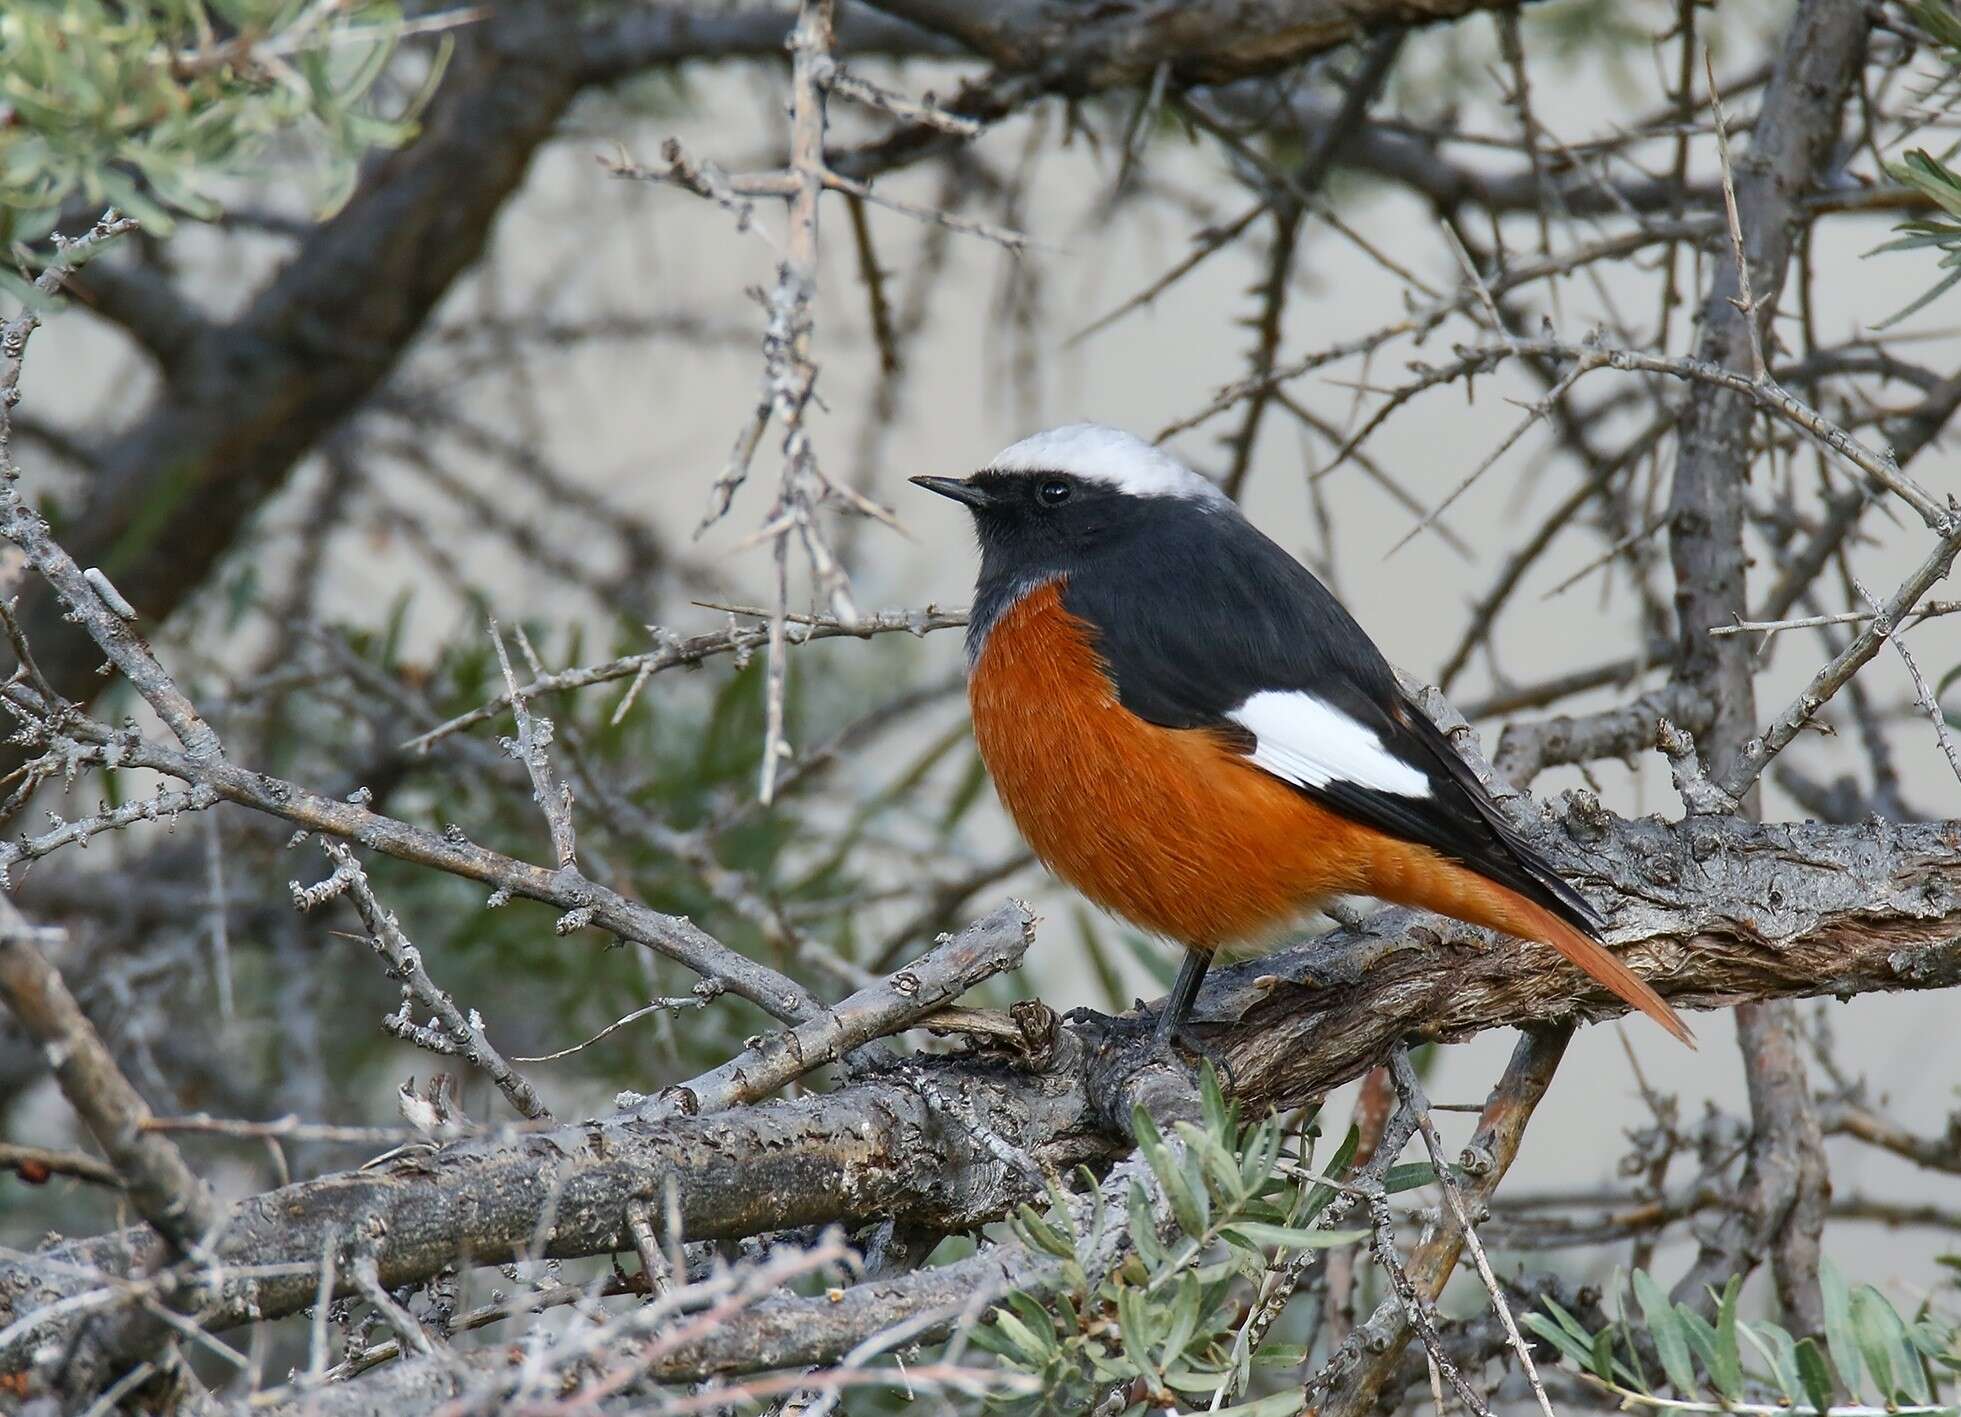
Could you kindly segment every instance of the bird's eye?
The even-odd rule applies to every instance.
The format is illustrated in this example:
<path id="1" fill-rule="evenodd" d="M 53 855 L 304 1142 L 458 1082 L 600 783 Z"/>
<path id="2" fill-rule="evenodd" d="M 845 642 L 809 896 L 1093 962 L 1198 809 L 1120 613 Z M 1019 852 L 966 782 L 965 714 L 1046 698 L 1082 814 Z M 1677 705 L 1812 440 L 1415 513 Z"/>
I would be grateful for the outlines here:
<path id="1" fill-rule="evenodd" d="M 1037 496 L 1042 505 L 1048 507 L 1057 506 L 1069 500 L 1072 490 L 1070 482 L 1060 479 L 1050 479 L 1042 482 L 1037 489 Z"/>

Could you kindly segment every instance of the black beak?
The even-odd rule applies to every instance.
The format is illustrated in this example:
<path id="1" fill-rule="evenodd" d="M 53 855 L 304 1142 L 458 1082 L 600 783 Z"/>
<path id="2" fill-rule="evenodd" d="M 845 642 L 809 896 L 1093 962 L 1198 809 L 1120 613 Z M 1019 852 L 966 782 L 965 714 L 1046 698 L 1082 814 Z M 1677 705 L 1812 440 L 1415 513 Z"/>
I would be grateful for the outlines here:
<path id="1" fill-rule="evenodd" d="M 929 476 L 917 476 L 909 479 L 913 484 L 960 502 L 977 509 L 989 505 L 990 499 L 986 491 L 963 479 Z"/>

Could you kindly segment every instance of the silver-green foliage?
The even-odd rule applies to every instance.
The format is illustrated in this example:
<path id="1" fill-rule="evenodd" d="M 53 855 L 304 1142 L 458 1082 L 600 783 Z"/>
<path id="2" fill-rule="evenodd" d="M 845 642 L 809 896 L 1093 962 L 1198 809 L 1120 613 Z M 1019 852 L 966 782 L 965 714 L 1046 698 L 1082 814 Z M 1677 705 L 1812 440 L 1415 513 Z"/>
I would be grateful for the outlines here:
<path id="1" fill-rule="evenodd" d="M 1878 247 L 1874 253 L 1929 249 L 1940 252 L 1938 267 L 1946 274 L 1901 310 L 1873 327 L 1880 330 L 1913 314 L 1961 282 L 1961 175 L 1950 164 L 1954 149 L 1939 154 L 1923 149 L 1910 150 L 1900 162 L 1887 164 L 1889 175 L 1929 200 L 1937 210 L 1933 215 L 1911 218 L 1894 229 L 1904 234 Z M 1949 68 L 1922 102 L 1929 109 L 1937 109 L 1944 94 L 1961 88 L 1961 16 L 1945 0 L 1922 0 L 1911 7 L 1914 19 L 1936 45 Z"/>
<path id="2" fill-rule="evenodd" d="M 1733 1278 L 1718 1296 L 1714 1322 L 1686 1304 L 1671 1302 L 1665 1290 L 1644 1270 L 1634 1270 L 1628 1287 L 1617 1272 L 1612 1286 L 1618 1317 L 1595 1333 L 1553 1299 L 1543 1300 L 1545 1312 L 1528 1314 L 1523 1322 L 1577 1370 L 1619 1394 L 1629 1404 L 1660 1403 L 1663 1387 L 1676 1395 L 1667 1405 L 1714 1412 L 1757 1406 L 1807 1414 L 1950 1409 L 1955 1405 L 1941 1390 L 1961 1369 L 1961 1325 L 1928 1302 L 1908 1318 L 1871 1284 L 1850 1285 L 1829 1259 L 1820 1269 L 1825 1325 L 1824 1341 L 1797 1337 L 1769 1319 L 1745 1320 L 1739 1315 L 1740 1278 Z M 1626 1303 L 1625 1288 L 1631 1287 L 1634 1304 Z M 1644 1352 L 1661 1371 L 1651 1371 Z"/>
<path id="3" fill-rule="evenodd" d="M 1000 1406 L 1017 1414 L 1081 1412 L 1114 1387 L 1142 1380 L 1155 1405 L 1174 1400 L 1182 1407 L 1206 1408 L 1223 1387 L 1231 1395 L 1246 1393 L 1255 1367 L 1300 1364 L 1303 1353 L 1274 1339 L 1251 1351 L 1242 1334 L 1248 1300 L 1272 1269 L 1293 1254 L 1357 1241 L 1367 1232 L 1321 1227 L 1355 1148 L 1353 1131 L 1319 1177 L 1311 1171 L 1314 1131 L 1292 1132 L 1276 1118 L 1243 1128 L 1208 1067 L 1202 1081 L 1204 1126 L 1180 1122 L 1169 1139 L 1140 1111 L 1133 1131 L 1171 1220 L 1163 1226 L 1145 1185 L 1133 1181 L 1122 1218 L 1112 1217 L 1100 1198 L 1082 1223 L 1058 1190 L 1046 1215 L 1024 1205 L 1014 1225 L 1023 1242 L 1062 1261 L 1062 1284 L 1044 1296 L 1016 1292 L 973 1337 L 1012 1370 L 1037 1377 L 1040 1391 L 1003 1400 Z M 1236 1417 L 1284 1417 L 1301 1405 L 1297 1382 L 1280 1395 L 1219 1409 Z M 1111 1225 L 1126 1225 L 1128 1246 L 1122 1262 L 1098 1281 L 1092 1278 Z M 1435 1179 L 1428 1164 L 1392 1167 L 1383 1189 L 1400 1190 Z"/>
<path id="4" fill-rule="evenodd" d="M 137 217 L 152 234 L 167 233 L 175 216 L 211 217 L 217 184 L 261 171 L 273 139 L 290 133 L 312 139 L 318 159 L 307 164 L 314 198 L 331 208 L 351 189 L 357 157 L 371 147 L 400 144 L 412 129 L 405 117 L 383 118 L 372 99 L 376 84 L 395 49 L 403 26 L 398 4 L 363 0 L 340 4 L 310 0 L 12 0 L 0 9 L 0 237 L 12 244 L 36 240 L 48 232 L 64 204 L 113 205 Z"/>

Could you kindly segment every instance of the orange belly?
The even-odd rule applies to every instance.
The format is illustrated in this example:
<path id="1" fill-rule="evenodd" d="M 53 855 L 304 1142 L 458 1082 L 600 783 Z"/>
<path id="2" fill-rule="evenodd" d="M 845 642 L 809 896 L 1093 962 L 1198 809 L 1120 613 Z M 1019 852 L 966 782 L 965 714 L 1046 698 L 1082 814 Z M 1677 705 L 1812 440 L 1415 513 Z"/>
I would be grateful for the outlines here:
<path id="1" fill-rule="evenodd" d="M 975 737 L 1002 800 L 1031 848 L 1051 869 L 1094 902 L 1155 933 L 1204 950 L 1270 935 L 1331 895 L 1369 890 L 1387 837 L 1330 812 L 1259 768 L 1212 731 L 1169 729 L 1150 724 L 1123 707 L 1093 649 L 1089 628 L 1062 607 L 1059 582 L 1025 595 L 990 631 L 969 681 Z"/>

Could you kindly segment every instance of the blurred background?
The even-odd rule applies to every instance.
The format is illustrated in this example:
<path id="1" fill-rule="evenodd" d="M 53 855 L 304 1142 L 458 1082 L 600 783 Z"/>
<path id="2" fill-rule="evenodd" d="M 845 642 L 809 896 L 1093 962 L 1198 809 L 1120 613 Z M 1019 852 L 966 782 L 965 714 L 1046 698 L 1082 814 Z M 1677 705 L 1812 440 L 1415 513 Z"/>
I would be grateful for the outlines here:
<path id="1" fill-rule="evenodd" d="M 664 163 L 663 143 L 732 174 L 777 168 L 787 144 L 786 70 L 773 45 L 714 41 L 764 12 L 707 8 L 698 42 L 576 85 L 501 198 L 466 214 L 484 228 L 381 254 L 297 316 L 266 303 L 364 196 L 458 118 L 444 94 L 476 73 L 468 25 L 393 39 L 341 100 L 366 126 L 311 116 L 166 182 L 73 182 L 52 205 L 61 216 L 119 201 L 149 218 L 147 235 L 92 267 L 33 342 L 13 439 L 29 499 L 138 568 L 115 578 L 240 760 L 339 793 L 367 785 L 398 813 L 543 861 L 544 830 L 487 722 L 410 753 L 399 745 L 497 692 L 487 619 L 522 628 L 549 670 L 725 629 L 776 594 L 768 521 L 783 455 L 772 432 L 727 514 L 695 533 L 764 377 L 761 341 L 785 229 L 782 203 L 758 199 L 746 225 L 720 203 L 612 169 Z M 1275 214 L 1276 177 L 1311 151 L 1368 60 L 1355 48 L 1185 99 L 1139 87 L 1033 104 L 876 181 L 876 195 L 1026 234 L 1022 249 L 870 202 L 823 204 L 810 349 L 819 374 L 806 425 L 823 476 L 890 509 L 891 524 L 825 501 L 823 526 L 861 610 L 966 604 L 975 560 L 964 512 L 906 486 L 909 475 L 963 473 L 1036 428 L 1089 418 L 1150 435 L 1199 415 L 1232 381 L 1348 344 L 1370 348 L 1294 377 L 1255 415 L 1243 399 L 1167 440 L 1340 593 L 1400 668 L 1445 687 L 1492 751 L 1505 721 L 1616 704 L 1666 676 L 1649 664 L 1672 602 L 1664 531 L 1674 414 L 1696 388 L 1603 371 L 1505 447 L 1549 380 L 1526 360 L 1416 395 L 1338 457 L 1413 370 L 1496 338 L 1471 298 L 1416 337 L 1381 332 L 1465 291 L 1459 243 L 1489 272 L 1674 219 L 1659 182 L 1706 201 L 1720 177 L 1700 62 L 1678 94 L 1683 16 L 1707 46 L 1741 147 L 1792 5 L 1551 2 L 1409 31 L 1356 139 L 1335 150 L 1312 203 Z M 983 779 L 965 728 L 960 630 L 821 641 L 789 651 L 786 786 L 759 806 L 766 658 L 722 656 L 630 686 L 627 678 L 541 702 L 568 757 L 587 870 L 836 996 L 1012 893 L 1043 919 L 1030 964 L 987 994 L 1109 1009 L 1162 992 L 1170 955 L 1086 907 L 1026 858 Z M 23 906 L 71 930 L 71 973 L 158 1111 L 389 1122 L 397 1085 L 433 1062 L 377 1028 L 396 991 L 337 912 L 294 913 L 284 887 L 326 872 L 281 830 L 229 807 L 106 837 L 15 874 Z M 1874 254 L 1912 210 L 1865 200 L 1907 149 L 1949 142 L 1940 51 L 1876 31 L 1868 115 L 1835 163 L 1844 209 L 1811 225 L 1777 325 L 1783 358 L 1834 350 L 1844 377 L 1803 387 L 1876 443 L 1927 393 L 1883 361 L 1948 375 L 1961 355 L 1955 295 L 1886 324 L 1941 279 L 1941 247 Z M 491 912 L 470 884 L 377 860 L 375 885 L 445 984 L 514 1056 L 553 1054 L 692 979 L 523 903 Z M 1641 1020 L 1582 1030 L 1506 1186 L 1511 1199 L 1610 1205 L 1654 1089 L 1682 1129 L 1748 1110 L 1728 1015 L 1701 1015 L 1693 1055 Z M 1957 815 L 1961 792 L 1899 658 L 1885 654 L 1764 787 L 1764 816 Z M 1500 292 L 1510 328 L 1688 354 L 1717 241 L 1650 243 Z M 1834 1136 L 1828 1253 L 1908 1306 L 1947 1282 L 1960 1216 L 1950 1176 Z M 1957 1106 L 1953 1000 L 1928 992 L 1802 1006 L 1831 1065 L 1910 1131 L 1939 1135 Z M 561 1117 L 595 1111 L 718 1062 L 762 1021 L 729 1001 L 655 1014 L 532 1073 Z M 1771 439 L 1750 487 L 1754 597 L 1845 482 L 1808 448 Z M 911 94 L 951 95 L 979 71 L 953 42 L 847 6 L 840 50 L 853 71 Z M 1884 596 L 1924 553 L 1925 528 L 1876 508 L 1794 615 L 1860 608 L 1847 574 Z M 1547 771 L 1536 793 L 1588 786 L 1618 813 L 1681 815 L 1659 754 Z M 9 1136 L 58 1143 L 72 1124 L 30 1051 L 0 1025 L 0 1118 Z M 104 1225 L 109 1204 L 73 1182 L 33 1190 L 0 1178 L 0 1241 Z M 1434 1098 L 1479 1103 L 1514 1041 L 1494 1034 L 1428 1056 Z M 1780 709 L 1834 650 L 1816 631 L 1765 640 L 1757 703 Z M 291 378 L 248 369 L 254 345 L 222 334 L 261 318 L 306 319 Z M 833 102 L 832 151 L 871 151 L 896 121 L 876 108 Z M 1961 662 L 1961 618 L 1916 626 L 1908 643 L 1934 683 Z M 198 1155 L 237 1194 L 267 1183 L 263 1150 L 214 1141 Z M 95 810 L 94 781 L 42 787 L 17 831 Z M 564 28 L 656 23 L 667 6 L 568 8 Z M 1553 524 L 1488 628 L 1477 609 L 1550 516 Z M 406 330 L 369 312 L 393 281 L 430 312 Z M 295 1144 L 280 1163 L 301 1174 L 358 1160 L 347 1148 Z M 1937 442 L 1912 467 L 1938 493 L 1956 488 L 1954 454 Z M 1615 1261 L 1604 1246 L 1534 1256 L 1586 1279 Z M 791 556 L 790 610 L 827 610 L 801 551 Z M 1626 450 L 1612 495 L 1567 502 L 1601 465 Z M 1693 1221 L 1658 1238 L 1658 1272 L 1693 1250 Z M 1627 671 L 1565 695 L 1553 680 L 1624 659 Z M 745 882 L 714 890 L 674 833 Z M 40 213 L 16 199 L 14 241 L 38 240 Z M 348 230 L 339 259 L 404 235 Z M 471 1079 L 465 1109 L 494 1118 L 502 1100 Z M 440 240 L 482 251 L 438 276 Z M 1417 525 L 1493 454 L 1496 459 L 1419 535 Z"/>

